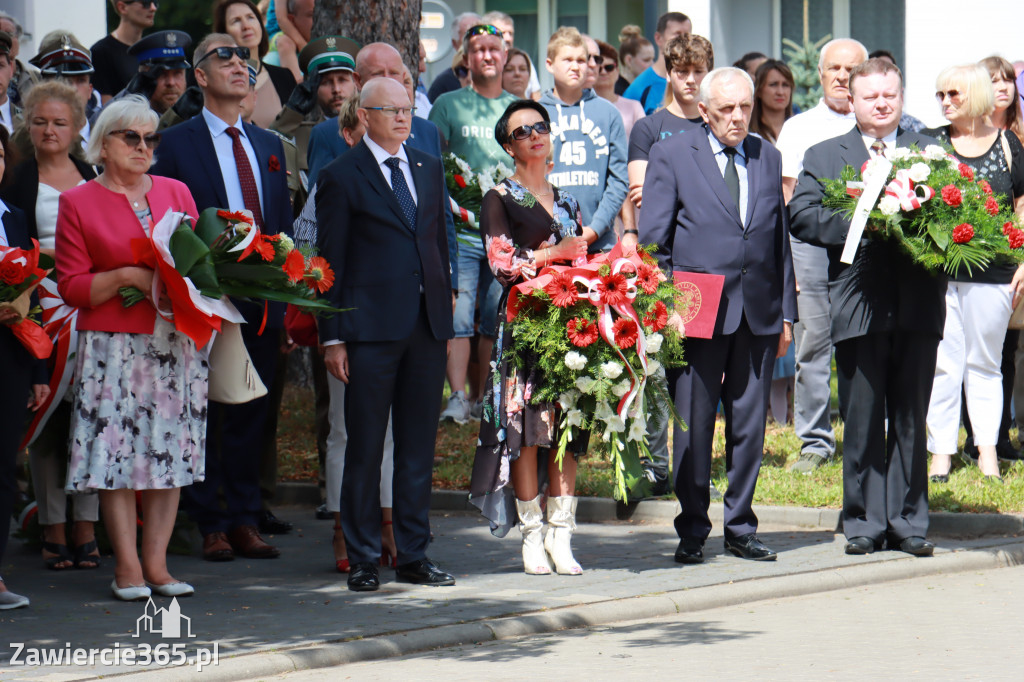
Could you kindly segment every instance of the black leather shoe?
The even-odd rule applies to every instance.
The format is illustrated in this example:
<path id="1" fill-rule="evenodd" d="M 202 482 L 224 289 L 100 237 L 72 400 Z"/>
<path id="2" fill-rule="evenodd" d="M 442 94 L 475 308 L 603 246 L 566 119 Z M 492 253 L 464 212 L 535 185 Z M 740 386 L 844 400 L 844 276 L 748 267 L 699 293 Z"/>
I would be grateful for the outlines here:
<path id="1" fill-rule="evenodd" d="M 450 586 L 455 585 L 455 578 L 442 570 L 425 556 L 423 559 L 401 565 L 396 568 L 396 576 L 399 581 L 420 585 L 441 586 Z"/>
<path id="2" fill-rule="evenodd" d="M 674 558 L 677 563 L 686 564 L 698 564 L 703 563 L 704 559 L 703 548 L 704 550 L 704 542 L 691 538 L 685 538 L 680 540 L 679 544 L 675 552 Z"/>
<path id="3" fill-rule="evenodd" d="M 351 565 L 347 581 L 348 588 L 353 591 L 376 591 L 379 587 L 379 581 L 378 568 L 376 564 L 372 562 L 362 562 Z"/>
<path id="4" fill-rule="evenodd" d="M 1010 461 L 1017 461 L 1022 459 L 1022 452 L 1013 447 L 1011 441 L 1001 440 L 996 444 L 997 457 L 999 460 Z"/>
<path id="5" fill-rule="evenodd" d="M 761 542 L 753 533 L 743 535 L 733 538 L 726 537 L 724 543 L 725 549 L 738 557 L 751 560 L 762 561 L 773 561 L 777 559 L 777 554 Z"/>
<path id="6" fill-rule="evenodd" d="M 322 503 L 315 509 L 315 518 L 318 520 L 329 520 L 333 519 L 333 513 L 327 509 L 326 503 Z"/>
<path id="7" fill-rule="evenodd" d="M 898 549 L 914 556 L 921 557 L 932 556 L 935 547 L 933 543 L 922 537 L 917 536 L 914 536 L 903 539 L 898 545 Z"/>
<path id="8" fill-rule="evenodd" d="M 871 538 L 864 536 L 857 536 L 849 538 L 845 548 L 845 553 L 849 555 L 863 555 L 873 553 L 877 548 L 875 541 Z"/>
<path id="9" fill-rule="evenodd" d="M 270 535 L 286 534 L 293 529 L 293 523 L 279 519 L 269 509 L 263 511 L 258 520 L 258 527 L 261 534 Z"/>

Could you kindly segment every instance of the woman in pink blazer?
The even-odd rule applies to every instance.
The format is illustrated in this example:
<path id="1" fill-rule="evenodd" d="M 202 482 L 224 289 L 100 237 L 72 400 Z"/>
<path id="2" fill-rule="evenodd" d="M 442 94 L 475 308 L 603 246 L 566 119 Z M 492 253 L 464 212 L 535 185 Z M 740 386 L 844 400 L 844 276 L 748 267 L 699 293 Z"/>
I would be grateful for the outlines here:
<path id="1" fill-rule="evenodd" d="M 119 600 L 147 599 L 152 592 L 169 597 L 193 594 L 193 587 L 170 576 L 165 554 L 177 513 L 181 487 L 203 479 L 207 405 L 207 363 L 190 338 L 176 331 L 172 323 L 157 314 L 152 298 L 153 271 L 134 262 L 131 243 L 144 237 L 169 209 L 197 216 L 196 206 L 187 188 L 179 181 L 147 175 L 158 140 L 156 116 L 142 97 L 132 96 L 107 105 L 94 126 L 89 143 L 89 161 L 105 168 L 96 179 L 61 194 L 56 239 L 58 291 L 67 303 L 78 308 L 79 345 L 76 359 L 67 490 L 72 491 L 99 491 L 103 519 L 114 549 L 116 568 L 111 590 Z M 146 294 L 146 300 L 125 309 L 118 290 L 134 286 Z M 136 548 L 137 511 L 135 491 L 140 491 L 143 520 L 141 558 Z"/>

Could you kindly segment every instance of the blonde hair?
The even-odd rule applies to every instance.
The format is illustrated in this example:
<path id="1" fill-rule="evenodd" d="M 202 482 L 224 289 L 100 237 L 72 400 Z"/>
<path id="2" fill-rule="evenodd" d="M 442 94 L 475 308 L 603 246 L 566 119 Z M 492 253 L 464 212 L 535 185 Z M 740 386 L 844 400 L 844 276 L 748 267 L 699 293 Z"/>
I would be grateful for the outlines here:
<path id="1" fill-rule="evenodd" d="M 80 130 L 86 123 L 85 111 L 76 89 L 65 81 L 59 79 L 44 81 L 33 86 L 25 100 L 24 119 L 30 123 L 37 107 L 43 103 L 51 100 L 61 102 L 68 106 L 71 113 L 72 123 L 76 131 Z"/>
<path id="2" fill-rule="evenodd" d="M 568 26 L 562 26 L 555 31 L 550 38 L 547 47 L 547 59 L 554 60 L 557 55 L 559 50 L 564 47 L 581 47 L 586 49 L 586 44 L 582 35 L 576 27 Z"/>
<path id="3" fill-rule="evenodd" d="M 90 132 L 90 137 L 86 154 L 86 160 L 93 165 L 103 165 L 101 152 L 106 137 L 112 131 L 125 128 L 140 123 L 148 123 L 155 129 L 159 121 L 159 117 L 152 109 L 148 100 L 139 95 L 131 95 L 109 102 L 103 109 Z"/>
<path id="4" fill-rule="evenodd" d="M 357 110 L 360 106 L 359 101 L 360 97 L 358 93 L 354 93 L 344 100 L 339 109 L 338 114 L 339 134 L 346 129 L 353 130 L 357 128 L 360 122 L 357 115 Z"/>
<path id="5" fill-rule="evenodd" d="M 965 115 L 972 117 L 979 117 L 991 114 L 994 109 L 994 90 L 989 72 L 984 66 L 975 63 L 948 67 L 939 74 L 936 80 L 936 87 L 938 91 L 945 91 L 951 89 L 959 90 L 963 94 L 961 109 Z"/>

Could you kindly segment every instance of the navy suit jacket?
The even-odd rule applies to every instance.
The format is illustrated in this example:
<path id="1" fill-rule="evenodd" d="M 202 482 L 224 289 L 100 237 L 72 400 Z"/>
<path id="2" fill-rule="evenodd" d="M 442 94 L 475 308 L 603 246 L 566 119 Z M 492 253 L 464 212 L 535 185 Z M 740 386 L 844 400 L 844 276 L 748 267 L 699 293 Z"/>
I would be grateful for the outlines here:
<path id="1" fill-rule="evenodd" d="M 747 214 L 744 226 L 711 149 L 706 126 L 669 137 L 652 147 L 644 188 L 644 202 L 639 228 L 639 243 L 658 245 L 656 256 L 663 269 L 724 275 L 725 279 L 714 335 L 735 333 L 744 315 L 754 335 L 780 334 L 784 320 L 795 321 L 797 313 L 795 283 L 789 244 L 789 221 L 781 187 L 781 155 L 773 146 L 750 134 L 744 141 L 748 188 Z"/>
<path id="2" fill-rule="evenodd" d="M 339 132 L 337 116 L 317 124 L 312 130 L 307 151 L 308 175 L 312 186 L 316 182 L 319 170 L 348 151 L 348 145 Z M 412 120 L 407 146 L 421 151 L 440 159 L 442 155 L 440 135 L 437 126 L 428 120 L 414 116 Z M 445 186 L 445 217 L 449 248 L 449 259 L 452 270 L 452 281 L 458 283 L 457 255 L 458 250 L 455 225 L 448 200 L 447 188 Z"/>
<path id="3" fill-rule="evenodd" d="M 369 342 L 395 341 L 407 338 L 415 327 L 422 299 L 434 338 L 448 339 L 453 337 L 452 288 L 444 213 L 446 199 L 443 167 L 440 159 L 406 146 L 417 197 L 417 213 L 415 229 L 409 224 L 371 151 L 363 141 L 323 169 L 317 183 L 316 203 L 319 253 L 328 259 L 335 273 L 335 283 L 326 295 L 331 305 L 351 311 L 319 320 L 320 341 Z"/>
<path id="4" fill-rule="evenodd" d="M 162 140 L 150 173 L 179 180 L 188 187 L 200 212 L 211 207 L 228 208 L 227 193 L 210 132 L 203 116 L 195 116 L 187 121 L 162 131 Z M 293 220 L 288 189 L 283 147 L 278 137 L 253 125 L 242 123 L 255 152 L 260 174 L 265 234 L 290 233 Z M 249 323 L 259 324 L 263 313 L 263 305 L 235 303 Z M 268 309 L 267 327 L 283 327 L 284 304 L 271 302 Z M 272 157 L 276 158 L 275 170 L 270 170 Z"/>

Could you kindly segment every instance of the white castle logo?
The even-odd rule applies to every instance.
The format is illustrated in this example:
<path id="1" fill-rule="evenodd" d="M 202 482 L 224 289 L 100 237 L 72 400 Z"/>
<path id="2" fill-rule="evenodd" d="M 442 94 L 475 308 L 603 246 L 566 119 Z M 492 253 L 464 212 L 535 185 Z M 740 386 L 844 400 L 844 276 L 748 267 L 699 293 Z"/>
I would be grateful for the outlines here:
<path id="1" fill-rule="evenodd" d="M 148 599 L 144 610 L 144 614 L 137 619 L 136 631 L 132 636 L 137 639 L 144 633 L 159 634 L 164 638 L 196 638 L 191 629 L 191 619 L 181 614 L 181 610 L 177 598 L 173 598 L 171 604 L 165 608 L 157 608 L 152 598 Z"/>

